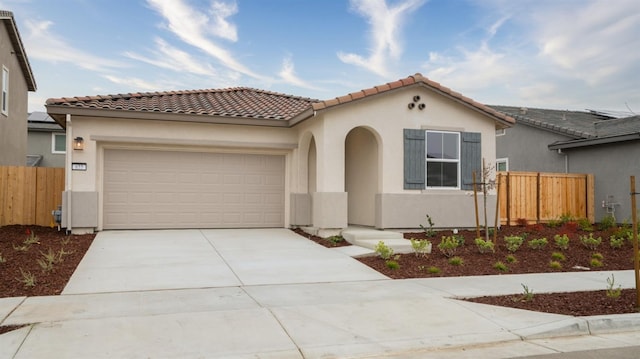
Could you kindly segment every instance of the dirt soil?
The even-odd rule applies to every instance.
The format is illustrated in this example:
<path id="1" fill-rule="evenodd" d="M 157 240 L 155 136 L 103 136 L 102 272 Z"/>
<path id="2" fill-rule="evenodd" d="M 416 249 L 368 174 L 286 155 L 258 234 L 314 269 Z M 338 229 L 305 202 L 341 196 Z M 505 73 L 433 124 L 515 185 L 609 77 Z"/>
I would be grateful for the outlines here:
<path id="1" fill-rule="evenodd" d="M 22 296 L 34 296 L 57 295 L 61 293 L 82 258 L 93 241 L 95 234 L 85 235 L 73 235 L 67 236 L 64 231 L 59 231 L 55 228 L 33 226 L 12 225 L 0 227 L 0 298 Z M 32 276 L 34 283 L 27 283 L 30 276 Z"/>
<path id="2" fill-rule="evenodd" d="M 634 268 L 632 240 L 626 240 L 621 248 L 613 248 L 610 244 L 610 237 L 615 234 L 620 235 L 624 229 L 614 228 L 603 230 L 583 231 L 572 221 L 563 225 L 552 228 L 546 225 L 533 225 L 504 227 L 497 232 L 496 238 L 495 253 L 480 253 L 474 241 L 477 236 L 476 231 L 459 231 L 458 235 L 463 237 L 465 244 L 458 248 L 454 255 L 462 259 L 462 265 L 454 265 L 449 263 L 450 258 L 445 256 L 437 247 L 442 237 L 454 235 L 451 231 L 442 231 L 429 238 L 424 232 L 405 233 L 405 238 L 428 239 L 432 242 L 432 254 L 418 257 L 414 254 L 406 254 L 394 255 L 394 259 L 400 266 L 396 269 L 390 269 L 387 265 L 386 261 L 377 256 L 360 258 L 361 262 L 394 279 L 484 275 L 534 273 L 544 273 L 595 270 L 602 271 L 627 270 Z M 607 283 L 603 282 L 601 291 L 544 294 L 535 292 L 535 288 L 529 288 L 534 294 L 532 300 L 523 300 L 524 289 L 520 295 L 471 298 L 466 300 L 483 303 L 545 312 L 580 316 L 629 313 L 637 312 L 635 289 L 622 290 L 618 298 L 611 298 L 606 294 Z M 520 248 L 514 252 L 507 251 L 503 237 L 514 235 L 525 235 L 526 239 Z M 591 233 L 596 238 L 601 236 L 602 242 L 595 250 L 586 248 L 578 238 Z M 567 234 L 570 240 L 568 249 L 560 249 L 555 244 L 554 238 L 555 234 Z M 528 240 L 547 237 L 548 244 L 542 249 L 529 249 Z M 562 268 L 552 268 L 550 264 L 553 253 L 561 253 L 566 259 L 558 260 Z M 601 254 L 601 266 L 594 266 L 592 262 L 595 253 Z M 498 270 L 493 266 L 500 261 L 507 267 L 505 271 Z M 516 261 L 511 263 L 506 259 L 510 254 Z M 440 271 L 434 274 L 430 267 L 435 267 Z"/>

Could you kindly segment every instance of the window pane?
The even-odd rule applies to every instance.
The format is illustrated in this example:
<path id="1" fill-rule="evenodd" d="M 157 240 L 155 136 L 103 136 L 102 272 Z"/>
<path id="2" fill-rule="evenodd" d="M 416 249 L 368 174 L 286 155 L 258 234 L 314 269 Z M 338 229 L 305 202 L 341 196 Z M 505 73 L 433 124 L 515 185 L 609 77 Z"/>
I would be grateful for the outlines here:
<path id="1" fill-rule="evenodd" d="M 457 163 L 443 163 L 443 170 L 442 168 L 443 176 L 443 187 L 458 187 L 458 175 L 457 170 L 458 166 Z"/>
<path id="2" fill-rule="evenodd" d="M 497 171 L 506 171 L 506 162 L 497 162 Z"/>
<path id="3" fill-rule="evenodd" d="M 436 158 L 440 159 L 443 158 L 442 155 L 443 140 L 442 133 L 437 133 L 427 132 L 427 158 Z"/>
<path id="4" fill-rule="evenodd" d="M 426 169 L 427 167 L 427 187 L 438 187 L 442 186 L 442 163 L 438 162 L 427 162 Z"/>
<path id="5" fill-rule="evenodd" d="M 458 167 L 457 163 L 429 162 L 427 162 L 427 187 L 458 187 Z"/>
<path id="6" fill-rule="evenodd" d="M 56 135 L 54 136 L 55 142 L 54 147 L 56 152 L 65 152 L 66 148 L 66 135 Z"/>
<path id="7" fill-rule="evenodd" d="M 443 158 L 448 159 L 459 159 L 458 148 L 459 148 L 458 143 L 458 134 L 450 133 L 443 133 Z"/>

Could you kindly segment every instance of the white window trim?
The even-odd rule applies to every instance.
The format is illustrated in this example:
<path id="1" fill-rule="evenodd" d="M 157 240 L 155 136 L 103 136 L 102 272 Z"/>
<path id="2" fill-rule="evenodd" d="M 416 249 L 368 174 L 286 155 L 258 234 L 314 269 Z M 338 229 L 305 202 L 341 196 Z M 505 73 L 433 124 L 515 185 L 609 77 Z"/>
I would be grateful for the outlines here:
<path id="1" fill-rule="evenodd" d="M 498 169 L 498 163 L 505 163 L 506 167 L 505 171 L 509 171 L 509 162 L 508 158 L 497 158 L 496 161 L 496 167 L 495 169 L 497 173 Z"/>
<path id="2" fill-rule="evenodd" d="M 2 69 L 2 77 L 1 81 L 2 81 L 0 92 L 0 111 L 3 115 L 8 116 L 9 108 L 9 70 L 3 64 Z"/>
<path id="3" fill-rule="evenodd" d="M 504 128 L 500 129 L 499 129 L 495 131 L 496 136 L 504 136 L 506 133 L 506 129 Z"/>
<path id="4" fill-rule="evenodd" d="M 425 133 L 425 189 L 430 190 L 453 190 L 460 189 L 461 177 L 461 136 L 460 132 L 451 131 L 433 130 L 426 130 Z M 428 142 L 427 139 L 427 133 L 440 133 L 455 134 L 457 137 L 457 153 L 458 157 L 456 160 L 446 159 L 429 160 L 428 155 L 428 151 L 426 147 Z M 457 184 L 455 187 L 437 186 L 428 186 L 428 178 L 427 163 L 430 162 L 442 162 L 457 163 Z"/>
<path id="5" fill-rule="evenodd" d="M 52 132 L 51 143 L 51 153 L 54 154 L 64 154 L 66 153 L 66 149 L 65 151 L 57 151 L 55 147 L 56 141 L 56 137 L 59 136 L 66 136 L 66 134 L 67 133 L 58 133 Z M 66 142 L 66 137 L 65 138 L 65 144 Z"/>

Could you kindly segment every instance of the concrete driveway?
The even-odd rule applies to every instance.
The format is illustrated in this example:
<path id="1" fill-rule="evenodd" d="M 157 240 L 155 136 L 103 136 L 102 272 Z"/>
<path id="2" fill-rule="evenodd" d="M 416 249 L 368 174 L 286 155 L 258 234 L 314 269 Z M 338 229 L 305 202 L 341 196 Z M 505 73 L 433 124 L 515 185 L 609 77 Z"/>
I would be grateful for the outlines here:
<path id="1" fill-rule="evenodd" d="M 173 289 L 204 288 L 257 285 L 337 282 L 388 279 L 388 278 L 344 254 L 321 246 L 286 229 L 211 229 L 207 230 L 169 230 L 107 231 L 98 233 L 93 243 L 65 288 L 62 294 L 80 294 Z"/>

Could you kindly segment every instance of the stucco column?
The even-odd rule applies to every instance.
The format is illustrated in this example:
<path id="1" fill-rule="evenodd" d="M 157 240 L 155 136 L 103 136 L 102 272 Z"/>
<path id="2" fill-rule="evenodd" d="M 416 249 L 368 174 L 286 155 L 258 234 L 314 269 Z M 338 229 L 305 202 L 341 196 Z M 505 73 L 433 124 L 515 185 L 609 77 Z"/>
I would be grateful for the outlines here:
<path id="1" fill-rule="evenodd" d="M 344 167 L 345 159 L 344 134 L 328 134 L 325 127 L 324 131 L 318 131 L 315 138 L 316 146 L 316 192 L 312 192 L 312 222 L 314 227 L 323 229 L 336 228 L 344 228 L 347 226 L 348 214 L 347 210 L 348 206 L 347 194 L 344 187 L 345 181 L 345 174 Z"/>

